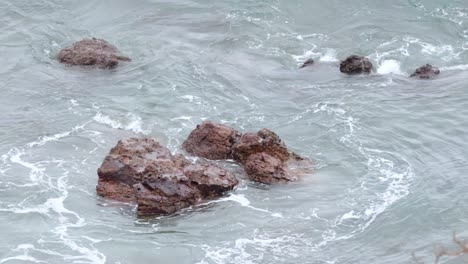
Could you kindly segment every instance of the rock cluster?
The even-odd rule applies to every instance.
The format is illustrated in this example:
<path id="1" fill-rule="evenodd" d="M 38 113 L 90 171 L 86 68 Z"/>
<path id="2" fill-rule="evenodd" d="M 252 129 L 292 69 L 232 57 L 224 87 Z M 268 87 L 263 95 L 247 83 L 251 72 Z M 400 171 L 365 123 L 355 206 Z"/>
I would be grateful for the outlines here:
<path id="1" fill-rule="evenodd" d="M 352 75 L 356 74 L 369 73 L 373 70 L 373 65 L 368 58 L 361 56 L 355 55 L 351 55 L 344 60 L 340 62 L 340 72 Z M 437 68 L 429 64 L 426 64 L 416 69 L 414 73 L 409 76 L 412 77 L 417 77 L 423 79 L 430 79 L 440 74 L 440 70 Z M 314 60 L 312 58 L 308 58 L 299 68 L 303 68 L 314 64 Z"/>
<path id="2" fill-rule="evenodd" d="M 60 62 L 66 64 L 71 65 L 94 66 L 111 69 L 117 67 L 120 61 L 130 61 L 130 58 L 120 55 L 118 49 L 104 40 L 93 38 L 91 39 L 84 39 L 74 43 L 69 47 L 64 48 L 58 53 L 57 57 Z"/>
<path id="3" fill-rule="evenodd" d="M 194 129 L 183 144 L 183 146 L 188 153 L 208 159 L 233 159 L 241 164 L 244 168 L 249 178 L 254 181 L 267 184 L 278 183 L 284 183 L 297 180 L 297 175 L 288 172 L 288 162 L 301 159 L 300 157 L 290 152 L 282 140 L 273 132 L 267 129 L 262 129 L 256 133 L 247 133 L 243 134 L 233 129 L 223 125 L 205 121 Z"/>
<path id="4" fill-rule="evenodd" d="M 129 138 L 118 142 L 106 157 L 98 171 L 99 180 L 96 189 L 99 196 L 119 201 L 137 203 L 137 214 L 141 216 L 169 214 L 198 203 L 202 200 L 216 198 L 231 190 L 238 184 L 238 180 L 229 172 L 211 164 L 193 164 L 180 155 L 172 155 L 170 151 L 152 138 Z"/>

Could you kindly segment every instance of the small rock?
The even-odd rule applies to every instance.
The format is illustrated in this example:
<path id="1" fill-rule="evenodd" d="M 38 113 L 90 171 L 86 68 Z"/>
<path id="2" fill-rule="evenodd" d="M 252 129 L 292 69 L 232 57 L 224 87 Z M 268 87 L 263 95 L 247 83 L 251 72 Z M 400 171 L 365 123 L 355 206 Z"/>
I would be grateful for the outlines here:
<path id="1" fill-rule="evenodd" d="M 429 79 L 438 75 L 439 73 L 440 75 L 440 70 L 437 68 L 429 64 L 425 64 L 427 65 L 422 66 L 417 69 L 416 69 L 414 73 L 409 76 L 412 77 L 418 77 L 422 79 Z"/>
<path id="2" fill-rule="evenodd" d="M 212 160 L 231 159 L 232 157 L 232 147 L 240 137 L 241 133 L 233 129 L 223 125 L 206 121 L 199 125 L 191 132 L 189 136 L 183 144 L 183 148 L 190 154 Z"/>
<path id="3" fill-rule="evenodd" d="M 70 65 L 97 66 L 100 68 L 107 68 L 111 69 L 116 67 L 119 63 L 119 61 L 130 61 L 131 59 L 127 57 L 119 55 L 119 52 L 116 47 L 110 44 L 106 41 L 101 39 L 91 38 L 93 39 L 84 39 L 74 43 L 72 46 L 64 48 L 59 52 L 57 57 L 60 62 L 66 64 Z"/>
<path id="4" fill-rule="evenodd" d="M 372 63 L 366 58 L 361 56 L 353 55 L 352 55 L 340 63 L 340 71 L 343 73 L 349 74 L 353 74 L 370 73 L 373 67 Z"/>
<path id="5" fill-rule="evenodd" d="M 311 58 L 307 59 L 299 68 L 303 68 L 311 65 L 314 64 L 314 60 Z"/>

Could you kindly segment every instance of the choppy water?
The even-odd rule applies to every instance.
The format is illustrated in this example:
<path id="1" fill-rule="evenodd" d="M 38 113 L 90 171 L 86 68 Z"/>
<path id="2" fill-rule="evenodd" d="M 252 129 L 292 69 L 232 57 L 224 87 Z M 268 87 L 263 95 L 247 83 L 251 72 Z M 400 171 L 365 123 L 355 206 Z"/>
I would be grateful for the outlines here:
<path id="1" fill-rule="evenodd" d="M 432 264 L 433 245 L 450 242 L 452 230 L 468 238 L 467 172 L 468 138 L 468 2 L 464 0 L 319 1 L 299 0 L 242 0 L 113 1 L 1 0 L 0 5 L 0 87 L 0 263 L 197 263 L 201 264 L 228 263 L 410 263 L 412 251 Z M 236 165 L 228 165 L 242 181 L 238 189 L 224 198 L 174 216 L 148 220 L 137 220 L 132 208 L 102 200 L 95 195 L 96 170 L 111 147 L 121 138 L 144 135 L 155 137 L 176 152 L 193 127 L 205 119 L 222 122 L 246 132 L 266 127 L 278 133 L 291 149 L 316 160 L 316 172 L 299 183 L 265 188 L 251 185 Z M 71 68 L 58 64 L 54 58 L 59 49 L 79 39 L 93 36 L 103 38 L 113 43 L 134 60 L 112 71 Z M 368 56 L 376 67 L 376 73 L 369 76 L 346 76 L 338 73 L 338 60 L 355 53 Z M 426 62 L 441 67 L 442 76 L 430 82 L 407 78 L 411 71 Z M 298 65 L 309 56 L 319 62 L 313 67 L 297 70 Z M 468 259 L 456 258 L 444 263 L 462 263 Z"/>

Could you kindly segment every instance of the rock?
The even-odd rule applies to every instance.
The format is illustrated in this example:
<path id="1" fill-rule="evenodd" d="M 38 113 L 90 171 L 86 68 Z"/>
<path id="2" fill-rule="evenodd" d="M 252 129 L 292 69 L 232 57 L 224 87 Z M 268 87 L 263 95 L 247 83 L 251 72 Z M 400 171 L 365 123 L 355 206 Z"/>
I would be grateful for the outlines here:
<path id="1" fill-rule="evenodd" d="M 136 199 L 138 205 L 137 208 L 137 216 L 148 216 L 168 214 L 172 214 L 184 208 L 186 208 L 199 202 L 202 198 L 199 191 L 191 184 L 189 179 L 184 174 L 166 176 L 160 175 L 154 175 L 135 185 Z"/>
<path id="2" fill-rule="evenodd" d="M 299 68 L 303 68 L 311 65 L 314 64 L 314 60 L 311 58 L 307 59 Z"/>
<path id="3" fill-rule="evenodd" d="M 206 121 L 197 126 L 190 134 L 183 144 L 183 148 L 190 154 L 212 160 L 231 159 L 232 157 L 232 146 L 237 142 L 241 135 L 238 131 L 223 125 Z"/>
<path id="4" fill-rule="evenodd" d="M 265 152 L 260 152 L 249 156 L 244 163 L 244 168 L 250 180 L 257 182 L 266 184 L 281 183 L 285 183 L 297 180 L 297 177 L 293 177 L 286 172 L 285 167 L 286 167 L 285 163 L 278 158 L 269 154 Z"/>
<path id="5" fill-rule="evenodd" d="M 184 170 L 184 174 L 191 180 L 191 184 L 197 188 L 200 192 L 203 198 L 215 198 L 220 196 L 224 193 L 231 190 L 238 184 L 238 180 L 229 172 L 216 166 L 211 165 L 207 164 L 199 165 L 201 164 L 192 164 L 185 167 Z"/>
<path id="6" fill-rule="evenodd" d="M 283 141 L 273 132 L 265 128 L 260 130 L 256 133 L 247 133 L 242 135 L 241 133 L 223 125 L 207 122 L 203 122 L 190 134 L 187 140 L 183 143 L 183 147 L 191 154 L 209 159 L 233 159 L 241 164 L 244 168 L 249 178 L 254 181 L 267 184 L 278 183 L 284 183 L 297 180 L 299 175 L 303 175 L 307 173 L 306 166 L 310 168 L 310 163 L 305 159 L 294 153 L 290 153 Z M 215 185 L 198 181 L 196 184 L 205 197 L 216 195 L 230 189 L 232 184 L 231 177 L 224 178 L 216 177 Z M 205 179 L 207 174 L 221 175 L 224 173 L 217 168 L 204 168 L 199 166 L 191 165 L 184 168 L 184 174 L 191 179 Z M 220 189 L 220 186 L 229 186 L 225 189 Z M 206 179 L 214 179 L 212 176 Z M 292 165 L 290 169 L 289 164 Z"/>
<path id="7" fill-rule="evenodd" d="M 269 130 L 264 128 L 256 133 L 247 133 L 241 136 L 240 140 L 235 144 L 234 144 L 232 152 L 233 152 L 234 159 L 238 161 L 243 165 L 249 156 L 254 154 L 264 152 L 272 156 L 278 158 L 282 162 L 286 162 L 290 158 L 290 154 L 286 146 L 282 140 L 273 132 Z"/>
<path id="8" fill-rule="evenodd" d="M 127 57 L 119 55 L 119 52 L 116 47 L 101 39 L 91 38 L 93 39 L 84 39 L 74 43 L 72 46 L 62 49 L 58 54 L 58 60 L 62 63 L 70 65 L 84 65 L 88 66 L 92 65 L 97 66 L 100 68 L 115 68 L 119 63 L 119 61 L 130 61 L 131 59 Z"/>
<path id="9" fill-rule="evenodd" d="M 352 55 L 340 63 L 340 70 L 342 73 L 353 74 L 370 73 L 373 67 L 372 63 L 367 59 L 367 58 L 355 55 Z"/>
<path id="10" fill-rule="evenodd" d="M 172 155 L 168 149 L 162 146 L 152 138 L 131 138 L 119 141 L 104 160 L 98 171 L 99 180 L 96 189 L 99 196 L 119 201 L 137 202 L 137 215 L 144 216 L 166 214 L 171 214 L 181 209 L 194 205 L 202 200 L 215 198 L 234 188 L 238 183 L 237 179 L 224 169 L 208 164 L 192 164 L 181 155 Z"/>
<path id="11" fill-rule="evenodd" d="M 425 64 L 427 65 L 422 66 L 417 69 L 416 69 L 414 73 L 409 76 L 412 77 L 418 77 L 422 79 L 429 79 L 433 77 L 434 77 L 440 73 L 440 70 L 437 68 L 429 64 Z"/>

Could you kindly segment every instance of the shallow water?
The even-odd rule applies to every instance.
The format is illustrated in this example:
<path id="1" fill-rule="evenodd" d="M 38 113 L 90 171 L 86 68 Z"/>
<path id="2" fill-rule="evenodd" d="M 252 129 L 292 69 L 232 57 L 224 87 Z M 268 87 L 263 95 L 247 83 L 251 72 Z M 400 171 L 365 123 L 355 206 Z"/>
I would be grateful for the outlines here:
<path id="1" fill-rule="evenodd" d="M 413 251 L 431 264 L 433 247 L 439 243 L 449 244 L 453 230 L 468 238 L 467 174 L 468 138 L 468 2 L 459 0 L 325 1 L 292 0 L 288 1 L 179 0 L 175 1 L 115 1 L 2 0 L 0 4 L 0 51 L 2 55 L 0 114 L 0 263 L 203 263 L 410 263 Z M 135 218 L 133 207 L 102 200 L 95 195 L 96 170 L 111 147 L 121 138 L 148 135 L 156 138 L 175 152 L 196 124 L 206 119 L 224 123 L 243 131 L 255 131 L 265 126 L 278 133 L 291 149 L 315 160 L 315 173 L 296 183 L 283 186 L 257 186 L 247 181 L 241 169 L 233 164 L 226 164 L 241 181 L 240 187 L 224 198 L 183 212 L 175 216 L 144 220 Z M 61 48 L 83 37 L 103 37 L 134 60 L 111 71 L 65 67 L 56 62 L 55 55 Z M 376 73 L 366 76 L 346 76 L 338 72 L 338 60 L 354 53 L 368 56 L 376 67 Z M 412 70 L 426 63 L 440 66 L 442 73 L 437 79 L 426 81 L 406 78 Z M 314 66 L 298 70 L 298 66 L 309 56 L 318 61 Z M 443 263 L 463 263 L 467 258 L 452 258 Z"/>

